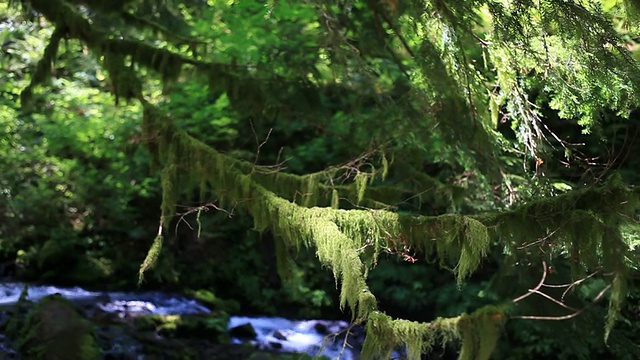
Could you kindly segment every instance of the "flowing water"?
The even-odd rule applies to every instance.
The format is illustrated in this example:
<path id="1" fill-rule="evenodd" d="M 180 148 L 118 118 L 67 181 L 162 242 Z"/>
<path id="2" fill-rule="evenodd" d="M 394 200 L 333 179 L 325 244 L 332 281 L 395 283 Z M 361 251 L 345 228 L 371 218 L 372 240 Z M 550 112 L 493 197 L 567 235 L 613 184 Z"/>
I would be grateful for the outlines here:
<path id="1" fill-rule="evenodd" d="M 325 356 L 331 359 L 356 360 L 362 335 L 355 335 L 347 322 L 343 321 L 309 320 L 292 320 L 274 317 L 255 317 L 231 316 L 228 325 L 228 329 L 251 324 L 257 336 L 251 339 L 232 338 L 232 343 L 250 343 L 259 348 L 277 351 L 304 353 L 314 356 Z M 59 294 L 72 301 L 87 306 L 92 306 L 104 312 L 116 315 L 121 318 L 133 316 L 156 315 L 208 314 L 211 310 L 196 301 L 179 295 L 157 292 L 95 292 L 76 287 L 67 288 L 43 285 L 28 285 L 26 299 L 36 301 L 48 295 Z M 6 309 L 17 303 L 25 286 L 23 283 L 8 282 L 0 284 L 0 306 Z M 15 350 L 11 349 L 4 335 L 0 334 L 0 352 L 5 354 L 3 358 L 12 359 L 18 358 Z M 347 331 L 349 331 L 348 344 L 344 341 Z M 2 316 L 7 316 L 4 310 Z M 133 350 L 134 345 L 129 345 Z"/>

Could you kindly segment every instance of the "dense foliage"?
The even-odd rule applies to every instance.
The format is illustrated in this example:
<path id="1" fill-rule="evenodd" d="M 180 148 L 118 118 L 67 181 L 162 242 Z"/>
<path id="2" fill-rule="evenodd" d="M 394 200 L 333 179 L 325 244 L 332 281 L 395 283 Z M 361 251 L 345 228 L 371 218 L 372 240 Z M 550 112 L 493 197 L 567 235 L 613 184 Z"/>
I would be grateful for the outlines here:
<path id="1" fill-rule="evenodd" d="M 637 14 L 632 2 L 540 1 L 303 1 L 121 1 L 33 0 L 9 5 L 22 9 L 4 20 L 1 34 L 3 45 L 0 122 L 3 128 L 0 186 L 3 196 L 0 253 L 24 268 L 25 277 L 73 282 L 115 279 L 128 284 L 139 265 L 139 281 L 193 287 L 238 282 L 240 299 L 255 299 L 254 310 L 281 296 L 296 304 L 332 305 L 331 289 L 306 260 L 312 254 L 333 273 L 339 288 L 338 303 L 351 312 L 353 321 L 367 326 L 364 358 L 387 358 L 399 346 L 413 360 L 434 347 L 460 343 L 460 359 L 488 359 L 497 347 L 502 359 L 556 355 L 560 358 L 609 352 L 620 358 L 637 356 L 637 314 L 638 220 L 637 160 L 634 156 L 640 81 L 640 67 L 634 56 Z M 531 325 L 521 320 L 565 320 L 562 324 L 586 332 L 567 353 L 545 325 Z M 236 277 L 266 263 L 275 265 L 281 278 Z M 498 341 L 509 319 L 507 342 L 522 349 L 509 352 Z M 152 234 L 157 233 L 146 258 L 137 258 Z M 187 280 L 183 274 L 196 268 L 198 280 Z M 425 319 L 414 312 L 434 305 Z M 386 309 L 413 321 L 391 318 Z M 282 287 L 270 293 L 259 288 Z M 71 265 L 61 272 L 58 262 Z M 245 230 L 249 222 L 258 233 Z"/>

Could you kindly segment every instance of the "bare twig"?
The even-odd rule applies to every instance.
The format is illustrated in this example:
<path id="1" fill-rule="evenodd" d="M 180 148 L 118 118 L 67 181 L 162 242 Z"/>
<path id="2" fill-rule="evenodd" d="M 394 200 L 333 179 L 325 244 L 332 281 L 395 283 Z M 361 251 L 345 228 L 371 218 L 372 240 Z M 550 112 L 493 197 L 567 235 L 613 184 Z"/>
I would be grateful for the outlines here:
<path id="1" fill-rule="evenodd" d="M 562 288 L 566 287 L 566 289 L 563 293 L 561 299 L 563 299 L 566 295 L 572 288 L 597 274 L 600 271 L 595 271 L 587 276 L 571 283 L 565 284 L 555 284 L 557 285 L 549 284 L 543 284 L 544 287 L 553 288 Z"/>
<path id="2" fill-rule="evenodd" d="M 546 279 L 547 273 L 547 268 L 546 261 L 542 260 L 543 269 L 543 273 L 540 281 L 536 287 L 532 289 L 529 289 L 528 293 L 525 294 L 513 300 L 514 303 L 520 301 L 534 293 L 540 289 L 543 285 Z"/>
<path id="3" fill-rule="evenodd" d="M 257 147 L 254 163 L 255 166 L 258 162 L 261 148 L 266 144 L 272 132 L 273 128 L 270 128 L 268 133 L 264 140 L 261 143 L 260 141 L 254 127 L 253 122 L 250 118 L 249 122 L 256 141 Z"/>
<path id="4" fill-rule="evenodd" d="M 186 212 L 180 213 L 176 213 L 179 217 L 178 221 L 175 227 L 175 231 L 176 235 L 180 224 L 180 223 L 184 222 L 188 226 L 190 230 L 194 230 L 190 223 L 186 220 L 186 216 L 198 212 L 197 224 L 198 222 L 198 238 L 200 234 L 200 227 L 199 212 L 206 212 L 213 209 L 227 213 L 229 218 L 233 216 L 233 208 L 230 212 L 218 206 L 212 202 L 210 202 L 203 205 L 192 207 L 181 206 L 187 208 Z"/>
<path id="5" fill-rule="evenodd" d="M 340 360 L 344 354 L 345 350 L 353 347 L 348 342 L 349 336 L 352 335 L 352 331 L 355 326 L 359 324 L 358 322 L 348 324 L 350 325 L 347 328 L 338 332 L 329 334 L 325 336 L 320 347 L 316 352 L 316 356 L 320 356 L 322 351 L 327 345 L 329 343 L 333 343 L 340 334 L 345 333 L 345 336 L 340 350 L 338 354 L 333 360 Z"/>
<path id="6" fill-rule="evenodd" d="M 342 356 L 344 352 L 347 347 L 351 348 L 352 347 L 348 342 L 349 335 L 351 335 L 351 331 L 356 324 L 355 323 L 351 323 L 349 327 L 344 331 L 346 331 L 344 340 L 340 351 L 338 355 L 335 359 L 335 360 L 339 360 Z"/>
<path id="7" fill-rule="evenodd" d="M 572 311 L 576 311 L 578 310 L 565 304 L 560 300 L 558 300 L 547 294 L 538 290 L 534 290 L 533 293 L 535 293 L 557 304 L 562 307 Z"/>
<path id="8" fill-rule="evenodd" d="M 533 294 L 537 294 L 566 309 L 573 311 L 572 313 L 560 316 L 548 316 L 526 315 L 521 315 L 511 316 L 512 319 L 547 320 L 555 320 L 553 321 L 566 320 L 575 317 L 582 313 L 587 308 L 576 309 L 564 303 L 564 299 L 569 290 L 579 284 L 598 273 L 597 271 L 583 278 L 568 284 L 555 285 L 545 284 L 545 282 L 548 272 L 547 262 L 543 260 L 542 263 L 543 269 L 543 273 L 539 282 L 533 289 L 529 289 L 527 293 L 513 300 L 514 303 L 518 302 L 528 297 Z M 560 300 L 556 299 L 540 290 L 542 287 L 557 288 L 567 288 L 563 293 Z M 593 299 L 592 304 L 597 302 L 612 285 L 608 285 L 599 292 L 597 296 Z"/>
<path id="9" fill-rule="evenodd" d="M 546 236 L 538 239 L 537 240 L 530 243 L 525 244 L 518 247 L 518 250 L 520 250 L 539 244 L 543 243 L 547 240 L 551 238 L 551 237 L 568 223 L 568 220 L 561 224 L 554 230 Z"/>
<path id="10" fill-rule="evenodd" d="M 588 307 L 585 307 L 574 312 L 563 316 L 537 316 L 533 315 L 529 316 L 511 316 L 510 319 L 518 319 L 539 320 L 545 320 L 558 321 L 570 319 L 575 317 L 581 314 Z M 596 303 L 611 287 L 611 285 L 607 285 L 606 287 L 599 292 L 592 302 L 592 304 Z"/>

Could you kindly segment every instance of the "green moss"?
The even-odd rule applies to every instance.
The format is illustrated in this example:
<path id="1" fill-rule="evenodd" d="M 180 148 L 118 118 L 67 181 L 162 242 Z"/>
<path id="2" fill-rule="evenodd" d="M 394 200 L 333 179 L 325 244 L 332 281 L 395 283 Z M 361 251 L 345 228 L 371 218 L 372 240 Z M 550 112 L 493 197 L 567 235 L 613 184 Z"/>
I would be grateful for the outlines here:
<path id="1" fill-rule="evenodd" d="M 355 177 L 354 181 L 356 189 L 357 195 L 357 202 L 360 203 L 363 201 L 366 192 L 368 179 L 368 175 L 367 174 L 362 172 L 358 172 L 358 173 Z"/>
<path id="2" fill-rule="evenodd" d="M 461 320 L 463 323 L 467 320 L 462 318 L 438 319 L 429 323 L 422 323 L 392 318 L 380 312 L 371 312 L 366 326 L 367 336 L 364 342 L 361 357 L 365 359 L 388 359 L 395 348 L 406 350 L 406 358 L 410 360 L 419 360 L 422 354 L 431 351 L 434 344 L 440 343 L 443 347 L 452 342 L 457 341 L 461 336 Z"/>
<path id="3" fill-rule="evenodd" d="M 496 345 L 506 321 L 506 317 L 504 313 L 504 309 L 492 306 L 488 306 L 480 309 L 469 315 L 465 315 L 461 316 L 458 322 L 459 331 L 462 335 L 462 346 L 459 358 L 461 360 L 485 360 L 489 359 Z"/>
<path id="4" fill-rule="evenodd" d="M 339 207 L 339 200 L 340 202 L 339 196 L 339 192 L 335 189 L 332 190 L 331 208 L 338 209 Z"/>
<path id="5" fill-rule="evenodd" d="M 32 93 L 34 87 L 44 82 L 50 78 L 51 71 L 56 60 L 57 55 L 60 42 L 64 36 L 64 31 L 60 28 L 56 28 L 53 33 L 44 51 L 42 59 L 38 63 L 35 71 L 28 86 L 21 92 L 21 105 L 23 109 L 27 109 L 31 107 Z"/>
<path id="6" fill-rule="evenodd" d="M 388 316 L 380 312 L 376 311 L 370 314 L 366 326 L 366 330 L 367 336 L 364 341 L 361 356 L 364 359 L 370 359 L 374 360 L 379 359 L 389 359 L 397 340 L 393 331 L 392 324 L 392 319 Z"/>
<path id="7" fill-rule="evenodd" d="M 606 343 L 610 334 L 614 326 L 616 321 L 619 316 L 622 305 L 628 293 L 627 282 L 625 277 L 620 274 L 616 274 L 614 278 L 613 283 L 611 288 L 611 292 L 609 304 L 609 309 L 607 315 L 605 326 L 605 332 L 604 339 Z"/>
<path id="8" fill-rule="evenodd" d="M 44 297 L 40 302 L 29 314 L 26 322 L 21 331 L 20 348 L 22 357 L 32 359 L 69 359 L 88 360 L 101 359 L 101 354 L 94 337 L 93 329 L 89 322 L 82 318 L 70 302 L 59 295 Z"/>
<path id="9" fill-rule="evenodd" d="M 223 202 L 242 208 L 253 216 L 255 228 L 260 231 L 271 230 L 278 238 L 276 245 L 279 271 L 285 280 L 290 267 L 289 251 L 299 250 L 303 246 L 315 250 L 319 261 L 331 270 L 340 289 L 340 306 L 350 310 L 355 319 L 366 322 L 369 330 L 364 353 L 376 358 L 388 353 L 395 346 L 406 346 L 412 359 L 430 349 L 435 341 L 447 342 L 462 337 L 464 358 L 487 358 L 495 345 L 503 315 L 479 313 L 422 324 L 390 319 L 378 311 L 375 296 L 370 293 L 366 281 L 369 267 L 376 263 L 377 255 L 383 251 L 401 254 L 411 249 L 439 259 L 442 267 L 451 269 L 460 284 L 479 267 L 492 243 L 499 241 L 504 245 L 507 256 L 520 256 L 522 247 L 527 247 L 527 256 L 562 256 L 572 249 L 577 253 L 575 268 L 585 269 L 598 265 L 624 279 L 626 266 L 624 257 L 626 246 L 620 235 L 619 225 L 626 218 L 612 215 L 611 209 L 639 194 L 619 185 L 586 189 L 554 198 L 545 198 L 509 211 L 471 216 L 452 214 L 437 216 L 421 216 L 401 215 L 387 210 L 340 210 L 335 199 L 343 195 L 355 203 L 367 204 L 367 195 L 373 193 L 368 174 L 359 172 L 350 188 L 334 187 L 330 181 L 335 172 L 329 171 L 302 176 L 265 171 L 253 165 L 219 153 L 176 128 L 167 117 L 149 104 L 145 104 L 145 128 L 156 141 L 150 146 L 163 168 L 163 217 L 168 217 L 181 191 L 201 191 L 204 182 L 218 193 Z M 617 286 L 616 298 L 611 302 L 609 319 L 612 325 L 623 297 L 622 286 Z M 151 251 L 143 266 L 146 270 L 158 251 Z M 547 241 L 555 247 L 548 251 Z M 537 241 L 534 247 L 527 244 Z"/>
<path id="10" fill-rule="evenodd" d="M 269 91 L 275 81 L 261 81 L 238 73 L 241 66 L 216 64 L 189 57 L 150 44 L 130 36 L 116 36 L 95 26 L 75 2 L 30 0 L 32 8 L 57 26 L 28 86 L 22 94 L 22 104 L 27 106 L 33 87 L 48 78 L 62 37 L 78 39 L 101 56 L 116 98 L 137 99 L 144 103 L 144 136 L 158 166 L 162 168 L 162 224 L 168 224 L 180 195 L 210 188 L 220 197 L 221 204 L 236 205 L 251 214 L 259 231 L 271 230 L 279 236 L 277 246 L 279 272 L 286 278 L 289 252 L 304 246 L 314 249 L 323 265 L 330 268 L 341 287 L 340 303 L 373 327 L 366 348 L 377 350 L 370 356 L 385 354 L 399 341 L 405 341 L 411 358 L 430 347 L 437 330 L 446 342 L 462 331 L 464 358 L 488 358 L 494 339 L 493 314 L 480 313 L 423 325 L 392 319 L 378 312 L 374 295 L 369 292 L 366 283 L 367 272 L 382 251 L 399 253 L 411 248 L 441 259 L 440 266 L 453 270 L 459 284 L 476 270 L 485 256 L 490 243 L 500 243 L 508 257 L 546 258 L 571 254 L 575 276 L 594 267 L 614 275 L 606 332 L 611 330 L 624 297 L 628 268 L 625 257 L 628 249 L 619 227 L 637 215 L 638 191 L 626 188 L 614 177 L 603 186 L 574 191 L 567 195 L 542 199 L 510 211 L 473 216 L 449 215 L 433 217 L 401 216 L 389 211 L 360 210 L 338 211 L 340 198 L 369 209 L 386 209 L 402 190 L 372 186 L 377 171 L 357 173 L 350 184 L 336 186 L 333 182 L 339 170 L 333 169 L 303 176 L 277 172 L 221 154 L 177 128 L 170 118 L 142 98 L 142 85 L 135 70 L 138 65 L 156 71 L 165 83 L 177 78 L 185 65 L 190 65 L 209 78 L 213 88 L 225 89 L 235 107 L 245 115 L 264 113 Z M 554 106 L 561 103 L 560 114 L 582 117 L 589 126 L 603 106 L 615 108 L 637 92 L 638 66 L 632 61 L 622 61 L 630 56 L 609 21 L 598 13 L 566 1 L 545 2 L 543 12 L 554 16 L 540 16 L 540 7 L 519 6 L 516 12 L 494 1 L 488 9 L 494 21 L 493 41 L 483 46 L 496 67 L 499 94 L 492 94 L 490 122 L 509 96 L 508 112 L 519 117 L 524 146 L 533 154 L 537 146 L 532 129 L 538 130 L 537 115 L 533 116 L 518 77 L 523 68 L 533 73 L 544 71 L 548 87 L 559 89 L 551 95 Z M 497 141 L 493 141 L 482 118 L 480 103 L 486 98 L 481 72 L 467 63 L 467 56 L 460 47 L 475 9 L 473 2 L 449 2 L 447 11 L 417 2 L 418 6 L 406 8 L 406 20 L 419 22 L 421 35 L 411 52 L 416 51 L 411 88 L 404 96 L 412 106 L 393 106 L 391 110 L 414 116 L 438 127 L 438 138 L 453 148 L 465 149 L 489 178 L 495 170 Z M 540 29 L 557 28 L 561 21 L 565 30 L 555 34 L 571 45 L 577 36 L 589 53 L 554 52 L 556 63 L 579 64 L 571 67 L 548 67 L 549 59 L 538 61 L 533 55 L 543 49 L 535 45 Z M 621 89 L 596 104 L 572 92 L 568 97 L 567 88 Z M 164 240 L 160 231 L 140 268 L 139 278 L 156 263 Z M 416 174 L 420 186 L 431 182 L 444 199 L 453 192 L 421 172 Z M 90 13 L 99 14 L 108 11 L 103 2 L 85 1 Z M 384 153 L 381 160 L 383 180 L 390 169 Z M 422 22 L 425 13 L 437 13 L 437 21 Z M 169 33 L 160 27 L 147 22 L 145 29 Z M 43 256 L 56 247 L 47 243 Z M 123 1 L 109 11 L 125 9 Z M 521 27 L 531 19 L 537 26 Z M 172 46 L 190 43 L 183 38 Z M 559 101 L 564 96 L 572 101 Z"/>
<path id="11" fill-rule="evenodd" d="M 228 322 L 228 316 L 224 315 L 213 315 L 205 317 L 200 315 L 196 316 L 182 315 L 152 315 L 134 318 L 134 323 L 138 331 L 152 331 L 160 334 L 168 338 L 198 338 L 224 340 L 226 339 L 226 329 Z"/>
<path id="12" fill-rule="evenodd" d="M 144 279 L 144 273 L 153 267 L 157 262 L 161 249 L 162 249 L 163 237 L 162 235 L 158 235 L 155 239 L 146 256 L 143 262 L 140 267 L 139 271 L 138 284 L 140 285 Z"/>

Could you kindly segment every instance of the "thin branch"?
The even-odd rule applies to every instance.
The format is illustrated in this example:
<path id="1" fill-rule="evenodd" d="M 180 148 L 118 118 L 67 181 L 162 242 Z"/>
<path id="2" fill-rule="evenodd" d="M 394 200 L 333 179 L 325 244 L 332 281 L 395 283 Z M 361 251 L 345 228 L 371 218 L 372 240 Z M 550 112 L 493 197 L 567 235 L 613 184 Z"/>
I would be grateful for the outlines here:
<path id="1" fill-rule="evenodd" d="M 338 355 L 339 356 L 336 356 L 335 360 L 339 360 L 342 356 L 344 352 L 347 347 L 352 348 L 352 347 L 348 342 L 349 335 L 351 334 L 351 331 L 356 324 L 352 323 L 346 330 L 345 337 L 340 351 Z"/>
<path id="2" fill-rule="evenodd" d="M 537 316 L 533 315 L 529 316 L 512 316 L 509 318 L 514 319 L 539 320 L 559 321 L 566 320 L 573 318 L 581 314 L 585 309 L 584 308 L 572 313 L 567 315 L 561 316 Z"/>
<path id="3" fill-rule="evenodd" d="M 509 318 L 514 319 L 537 320 L 560 321 L 573 318 L 581 314 L 588 307 L 585 307 L 579 310 L 578 310 L 573 313 L 562 316 L 537 316 L 533 315 L 527 316 L 512 316 Z M 611 285 L 607 285 L 604 289 L 602 289 L 598 295 L 594 299 L 591 304 L 595 304 L 611 287 Z"/>
<path id="4" fill-rule="evenodd" d="M 255 138 L 257 146 L 256 154 L 254 162 L 254 165 L 257 165 L 259 158 L 261 148 L 267 143 L 272 132 L 273 128 L 270 128 L 268 133 L 265 139 L 261 142 L 260 141 L 254 127 L 253 122 L 250 118 L 249 120 L 250 126 Z"/>
<path id="5" fill-rule="evenodd" d="M 546 261 L 542 260 L 543 269 L 543 273 L 540 281 L 536 287 L 532 289 L 529 289 L 528 293 L 525 294 L 513 300 L 514 303 L 518 302 L 538 291 L 543 285 L 546 279 L 547 273 L 547 268 Z"/>
<path id="6" fill-rule="evenodd" d="M 534 290 L 533 293 L 535 293 L 557 304 L 562 307 L 572 311 L 576 311 L 578 310 L 565 304 L 560 300 L 558 300 L 549 295 L 538 290 Z M 563 295 L 562 300 L 564 297 Z"/>
<path id="7" fill-rule="evenodd" d="M 553 288 L 562 288 L 566 287 L 566 289 L 563 293 L 560 299 L 564 299 L 566 295 L 572 288 L 597 274 L 599 270 L 592 273 L 585 277 L 568 284 L 560 284 L 556 285 L 548 284 L 543 284 L 544 287 Z"/>
<path id="8" fill-rule="evenodd" d="M 563 303 L 565 297 L 569 290 L 598 273 L 598 271 L 594 272 L 583 278 L 568 284 L 555 285 L 545 284 L 546 277 L 548 272 L 546 263 L 543 259 L 542 263 L 543 267 L 543 274 L 537 286 L 530 290 L 525 294 L 513 300 L 514 303 L 518 302 L 533 294 L 537 294 L 566 309 L 574 311 L 573 313 L 561 316 L 554 316 L 518 315 L 510 317 L 513 319 L 544 320 L 554 320 L 552 321 L 566 320 L 577 316 L 583 312 L 587 307 L 580 309 L 576 309 Z M 560 300 L 556 299 L 540 290 L 542 287 L 557 288 L 567 288 L 563 293 Z M 608 285 L 599 292 L 597 296 L 593 299 L 592 304 L 597 302 L 612 285 Z"/>
<path id="9" fill-rule="evenodd" d="M 179 218 L 177 223 L 175 227 L 175 232 L 177 236 L 178 226 L 179 228 L 180 223 L 184 222 L 188 226 L 190 230 L 194 230 L 190 223 L 186 220 L 186 216 L 190 215 L 190 214 L 203 211 L 206 212 L 213 209 L 227 213 L 229 218 L 233 216 L 233 208 L 231 211 L 227 211 L 227 210 L 217 206 L 212 202 L 210 202 L 200 206 L 191 207 L 176 205 L 178 206 L 187 208 L 186 212 L 180 213 L 175 213 Z M 198 217 L 198 225 L 200 225 Z M 200 233 L 200 231 L 197 232 Z"/>
<path id="10" fill-rule="evenodd" d="M 537 244 L 542 243 L 549 239 L 557 232 L 565 226 L 568 221 L 569 220 L 566 221 L 561 224 L 554 230 L 546 236 L 539 239 L 530 243 L 524 244 L 518 247 L 518 250 L 522 250 L 529 247 L 533 246 Z"/>

